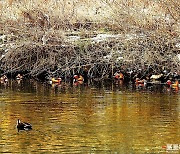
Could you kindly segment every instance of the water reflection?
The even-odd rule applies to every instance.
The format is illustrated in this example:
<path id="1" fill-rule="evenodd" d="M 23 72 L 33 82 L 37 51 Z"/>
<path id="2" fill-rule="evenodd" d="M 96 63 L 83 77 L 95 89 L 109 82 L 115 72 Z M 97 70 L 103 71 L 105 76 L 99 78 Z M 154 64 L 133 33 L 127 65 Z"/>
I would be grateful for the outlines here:
<path id="1" fill-rule="evenodd" d="M 118 86 L 110 83 L 100 84 L 100 89 L 98 85 L 86 86 L 81 85 L 74 87 L 70 87 L 65 84 L 57 87 L 52 87 L 46 84 L 29 80 L 24 81 L 19 84 L 15 81 L 11 81 L 5 86 L 0 84 L 0 141 L 0 153 L 6 152 L 11 153 L 21 153 L 25 152 L 30 153 L 35 152 L 39 153 L 43 152 L 74 153 L 149 153 L 165 152 L 162 146 L 169 144 L 180 144 L 180 130 L 179 126 L 180 120 L 180 95 L 171 91 L 170 93 L 163 89 L 161 92 L 154 92 L 153 90 L 135 89 L 133 86 L 129 88 L 126 86 Z M 16 121 L 18 118 L 30 122 L 33 126 L 33 131 L 22 131 L 18 132 L 16 128 Z"/>

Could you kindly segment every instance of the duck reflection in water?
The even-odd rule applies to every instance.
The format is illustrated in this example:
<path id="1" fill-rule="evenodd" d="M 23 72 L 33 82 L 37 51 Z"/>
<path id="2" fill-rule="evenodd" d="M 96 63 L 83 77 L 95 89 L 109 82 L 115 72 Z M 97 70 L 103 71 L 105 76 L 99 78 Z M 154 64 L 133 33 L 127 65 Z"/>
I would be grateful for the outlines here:
<path id="1" fill-rule="evenodd" d="M 16 126 L 18 130 L 18 132 L 21 130 L 32 130 L 32 125 L 30 123 L 22 122 L 18 119 L 17 121 L 17 125 Z"/>

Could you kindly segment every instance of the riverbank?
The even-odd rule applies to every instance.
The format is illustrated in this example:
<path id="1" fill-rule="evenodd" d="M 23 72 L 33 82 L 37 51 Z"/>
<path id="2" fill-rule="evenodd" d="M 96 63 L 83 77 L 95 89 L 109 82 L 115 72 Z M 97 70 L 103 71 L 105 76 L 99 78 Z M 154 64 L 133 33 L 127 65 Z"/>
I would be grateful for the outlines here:
<path id="1" fill-rule="evenodd" d="M 128 80 L 132 78 L 132 71 L 134 76 L 138 74 L 141 79 L 154 74 L 161 74 L 173 76 L 180 75 L 180 35 L 178 13 L 174 8 L 170 14 L 165 6 L 165 3 L 161 3 L 162 8 L 159 10 L 162 15 L 153 13 L 159 9 L 160 3 L 150 2 L 145 8 L 147 10 L 142 10 L 145 4 L 143 0 L 142 3 L 129 4 L 130 6 L 119 1 L 103 4 L 104 8 L 100 7 L 102 3 L 96 3 L 96 11 L 93 12 L 93 4 L 89 2 L 82 3 L 83 8 L 89 8 L 89 15 L 85 13 L 79 12 L 80 2 L 76 4 L 74 1 L 65 3 L 57 2 L 55 3 L 51 0 L 44 3 L 39 6 L 40 1 L 33 4 L 24 1 L 20 3 L 13 1 L 10 3 L 2 3 L 4 12 L 1 12 L 0 43 L 0 59 L 1 75 L 5 74 L 9 76 L 15 76 L 20 72 L 27 76 L 40 79 L 44 79 L 52 77 L 60 77 L 64 79 L 72 78 L 75 73 L 82 74 L 85 68 L 88 72 L 88 77 L 91 79 L 97 78 L 101 79 L 112 78 L 115 72 L 122 71 Z M 117 11 L 118 9 L 125 10 L 121 16 Z M 54 12 L 46 10 L 50 6 L 54 8 Z M 64 11 L 62 15 L 62 8 L 60 4 L 64 4 Z M 137 16 L 138 9 L 143 17 Z M 28 9 L 23 8 L 24 3 Z M 5 12 L 9 11 L 9 17 Z M 168 3 L 174 7 L 175 4 Z M 73 15 L 73 9 L 76 10 Z M 65 11 L 69 8 L 69 12 Z M 150 11 L 148 15 L 146 11 Z M 109 13 L 104 13 L 109 10 Z M 132 7 L 135 11 L 131 10 Z"/>

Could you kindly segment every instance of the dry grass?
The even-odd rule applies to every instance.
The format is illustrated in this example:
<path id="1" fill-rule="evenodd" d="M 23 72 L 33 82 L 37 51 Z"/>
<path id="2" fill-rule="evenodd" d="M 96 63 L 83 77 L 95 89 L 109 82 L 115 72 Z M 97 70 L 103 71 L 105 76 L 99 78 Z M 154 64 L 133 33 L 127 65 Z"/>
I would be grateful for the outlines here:
<path id="1" fill-rule="evenodd" d="M 67 26 L 66 29 L 72 28 L 73 24 L 78 23 L 85 23 L 88 21 L 94 23 L 109 23 L 113 26 L 117 27 L 121 30 L 134 26 L 141 27 L 149 29 L 153 29 L 162 28 L 170 28 L 175 31 L 179 31 L 178 25 L 179 21 L 180 13 L 179 9 L 180 5 L 180 2 L 175 0 L 161 1 L 156 2 L 147 0 L 98 0 L 100 1 L 94 0 L 89 1 L 87 0 L 38 0 L 40 1 L 32 0 L 31 1 L 25 0 L 18 1 L 14 0 L 0 1 L 1 10 L 0 13 L 2 22 L 9 22 L 7 21 L 16 22 L 22 22 L 22 24 L 31 24 L 42 27 L 48 27 L 48 24 L 51 24 L 51 27 L 57 28 L 63 28 L 60 26 Z"/>

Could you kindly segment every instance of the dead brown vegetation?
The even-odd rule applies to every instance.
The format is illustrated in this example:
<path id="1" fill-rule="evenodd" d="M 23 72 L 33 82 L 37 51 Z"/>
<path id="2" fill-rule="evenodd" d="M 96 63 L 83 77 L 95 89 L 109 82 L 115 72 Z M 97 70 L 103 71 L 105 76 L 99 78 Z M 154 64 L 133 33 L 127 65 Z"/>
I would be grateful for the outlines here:
<path id="1" fill-rule="evenodd" d="M 75 71 L 79 72 L 83 67 L 88 67 L 90 77 L 99 76 L 103 78 L 108 74 L 112 74 L 112 68 L 126 69 L 152 68 L 155 73 L 167 69 L 173 72 L 178 72 L 180 67 L 179 60 L 177 56 L 180 52 L 179 43 L 180 45 L 180 32 L 179 27 L 180 13 L 179 9 L 180 3 L 174 0 L 154 2 L 156 1 L 141 0 L 127 1 L 117 0 L 107 1 L 103 0 L 99 1 L 85 1 L 80 0 L 68 1 L 61 0 L 57 1 L 52 0 L 40 1 L 32 3 L 26 0 L 18 1 L 9 0 L 7 5 L 4 1 L 1 5 L 0 17 L 1 21 L 1 40 L 0 38 L 1 69 L 6 73 L 14 72 L 23 70 L 27 70 L 31 76 L 36 76 L 45 71 L 50 75 L 64 76 L 68 77 Z M 98 37 L 101 34 L 111 35 L 105 38 Z"/>

